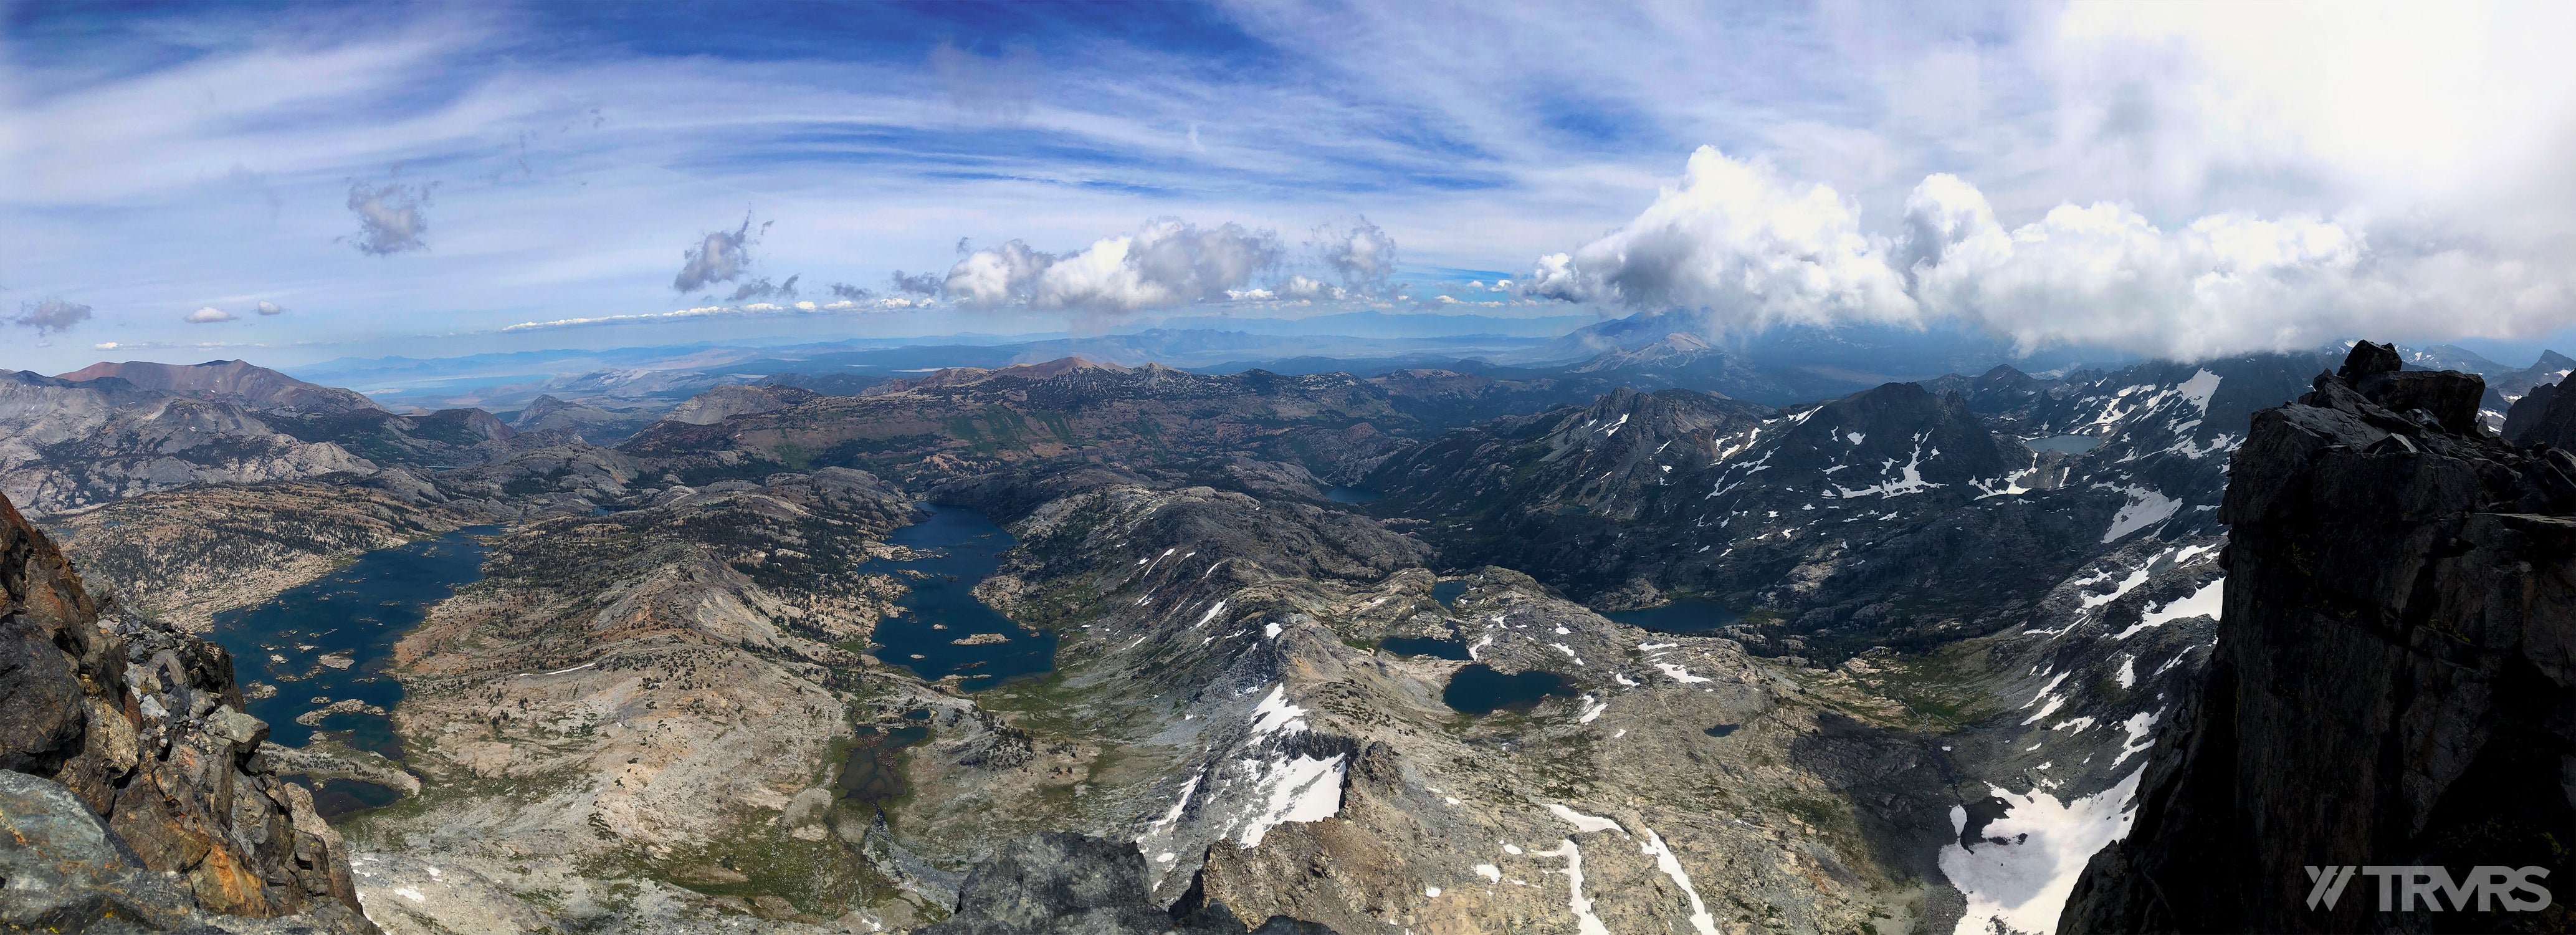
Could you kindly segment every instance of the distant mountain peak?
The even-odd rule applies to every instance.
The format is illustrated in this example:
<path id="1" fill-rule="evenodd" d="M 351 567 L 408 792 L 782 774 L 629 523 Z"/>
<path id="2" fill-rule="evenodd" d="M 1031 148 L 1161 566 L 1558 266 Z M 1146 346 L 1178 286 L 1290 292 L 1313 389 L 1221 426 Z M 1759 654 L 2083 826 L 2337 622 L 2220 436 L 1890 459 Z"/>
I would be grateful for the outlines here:
<path id="1" fill-rule="evenodd" d="M 320 414 L 382 409 L 371 400 L 354 391 L 305 382 L 277 371 L 238 360 L 217 360 L 193 365 L 177 365 L 142 361 L 102 362 L 59 376 L 65 380 L 81 382 L 111 377 L 120 378 L 139 388 L 202 399 L 232 402 L 257 410 L 284 410 Z"/>

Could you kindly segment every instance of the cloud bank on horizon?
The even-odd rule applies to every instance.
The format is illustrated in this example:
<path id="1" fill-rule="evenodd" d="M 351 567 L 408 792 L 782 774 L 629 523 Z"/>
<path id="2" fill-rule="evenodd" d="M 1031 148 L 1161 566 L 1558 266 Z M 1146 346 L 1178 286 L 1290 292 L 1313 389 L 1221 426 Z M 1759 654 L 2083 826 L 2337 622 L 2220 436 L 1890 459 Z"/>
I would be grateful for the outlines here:
<path id="1" fill-rule="evenodd" d="M 211 6 L 29 8 L 0 39 L 0 172 L 29 183 L 0 189 L 0 225 L 20 234 L 0 265 L 20 312 L 6 322 L 68 346 L 23 353 L 71 365 L 92 344 L 151 345 L 218 333 L 316 354 L 510 349 L 545 331 L 579 342 L 1096 327 L 1176 309 L 1267 314 L 1460 308 L 1515 315 L 1686 308 L 1718 328 L 1968 321 L 2027 347 L 2073 344 L 2183 357 L 2313 345 L 2339 337 L 2576 339 L 2576 60 L 2559 49 L 2576 24 L 2568 3 L 1954 4 L 1322 5 L 1169 5 L 1142 31 L 1135 6 L 968 4 L 767 7 L 759 17 L 671 5 L 603 19 L 581 4 L 405 9 L 371 17 Z"/>
<path id="2" fill-rule="evenodd" d="M 1756 331 L 1780 325 L 1923 324 L 1942 317 L 1966 320 L 2013 340 L 2022 351 L 2065 345 L 2107 347 L 2186 361 L 2242 352 L 2314 347 L 2351 334 L 2419 333 L 2445 323 L 2484 333 L 2533 333 L 2563 322 L 2576 304 L 2576 280 L 2507 255 L 2456 245 L 2373 247 L 2363 224 L 2303 214 L 2267 219 L 2241 213 L 2211 214 L 2166 231 L 2126 204 L 2059 205 L 2035 221 L 2007 230 L 1977 187 L 1949 173 L 1929 176 L 1906 196 L 1899 234 L 1873 237 L 1859 226 L 1859 210 L 1826 185 L 1787 181 L 1771 170 L 1704 147 L 1692 156 L 1685 177 L 1627 225 L 1569 252 L 1543 256 L 1523 281 L 1523 291 L 1548 298 L 1643 308 L 1696 307 L 1716 329 Z"/>

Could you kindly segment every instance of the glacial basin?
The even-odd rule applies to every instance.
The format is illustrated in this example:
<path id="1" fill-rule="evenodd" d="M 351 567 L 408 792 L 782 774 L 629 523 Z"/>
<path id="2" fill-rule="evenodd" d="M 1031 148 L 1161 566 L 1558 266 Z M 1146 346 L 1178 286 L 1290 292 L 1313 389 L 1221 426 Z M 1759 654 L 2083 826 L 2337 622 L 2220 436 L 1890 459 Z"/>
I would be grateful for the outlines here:
<path id="1" fill-rule="evenodd" d="M 898 605 L 898 613 L 879 622 L 875 631 L 876 655 L 886 663 L 903 666 L 923 679 L 934 680 L 961 674 L 963 690 L 976 691 L 1053 671 L 1056 633 L 1022 627 L 975 598 L 971 590 L 996 569 L 1016 540 L 977 511 L 953 506 L 924 503 L 915 506 L 929 515 L 923 522 L 892 531 L 885 541 L 925 555 L 913 561 L 878 559 L 859 564 L 858 573 L 894 575 L 912 590 Z"/>
<path id="2" fill-rule="evenodd" d="M 273 742 L 301 748 L 322 732 L 343 737 L 350 745 L 398 759 L 403 755 L 387 714 L 402 698 L 401 685 L 387 673 L 395 643 L 459 586 L 479 580 L 488 549 L 476 538 L 499 533 L 497 525 L 460 529 L 437 538 L 365 553 L 349 564 L 261 604 L 218 612 L 208 637 L 233 654 L 237 678 L 245 687 L 255 681 L 276 687 L 273 697 L 246 698 L 248 713 L 269 723 Z M 351 789 L 355 808 L 376 793 Z"/>

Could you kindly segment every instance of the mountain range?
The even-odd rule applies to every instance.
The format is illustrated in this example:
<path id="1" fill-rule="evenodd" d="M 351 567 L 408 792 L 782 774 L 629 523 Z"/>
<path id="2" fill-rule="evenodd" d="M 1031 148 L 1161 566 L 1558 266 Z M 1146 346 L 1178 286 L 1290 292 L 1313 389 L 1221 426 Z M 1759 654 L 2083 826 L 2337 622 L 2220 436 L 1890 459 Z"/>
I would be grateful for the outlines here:
<path id="1" fill-rule="evenodd" d="M 12 561 L 108 597 L 50 613 L 57 631 L 114 618 L 136 644 L 202 646 L 357 555 L 473 528 L 481 568 L 397 635 L 373 674 L 401 688 L 360 730 L 367 700 L 313 696 L 314 741 L 265 741 L 244 705 L 299 691 L 206 662 L 187 730 L 227 732 L 245 789 L 293 775 L 386 790 L 311 832 L 349 879 L 248 914 L 330 915 L 329 897 L 385 931 L 1026 930 L 1034 919 L 1093 919 L 1097 931 L 2002 931 L 2372 927 L 2372 918 L 2281 915 L 2297 893 L 2184 905 L 2143 895 L 2149 880 L 2212 889 L 2222 873 L 2291 876 L 2329 831 L 2249 847 L 2245 830 L 2298 816 L 2299 770 L 2397 756 L 2342 782 L 2357 796 L 2409 797 L 2438 827 L 2557 834 L 2559 811 L 2518 818 L 2439 804 L 2548 793 L 2540 760 L 2477 751 L 2565 743 L 2556 715 L 2502 721 L 2489 701 L 2355 717 L 2302 753 L 2301 719 L 2464 683 L 2533 712 L 2569 705 L 2541 650 L 2570 624 L 2556 598 L 2507 613 L 2463 555 L 2562 576 L 2569 551 L 2550 551 L 2576 500 L 2576 403 L 2539 364 L 2514 371 L 2454 349 L 2351 348 L 2084 368 L 1963 338 L 1790 334 L 1731 347 L 1649 315 L 1516 346 L 1522 356 L 1311 358 L 1273 369 L 1047 353 L 1071 345 L 702 350 L 477 397 L 517 408 L 400 412 L 248 365 L 109 365 L 0 383 L 0 490 L 34 516 Z M 61 755 L 0 763 L 69 792 L 13 791 L 72 822 L 77 800 L 134 840 Z M 0 689 L 93 695 L 128 724 L 153 691 L 20 668 Z M 2408 828 L 2351 839 L 2353 861 L 2466 858 Z M 230 918 L 246 905 L 201 882 L 147 902 L 158 919 Z M 1116 339 L 1240 361 L 1220 338 L 1176 332 Z M 315 635 L 262 643 L 282 672 L 331 658 Z M 70 725 L 10 749 L 67 751 L 102 742 Z M 2299 629 L 2317 613 L 2374 621 L 2347 638 Z M 2347 679 L 2301 671 L 2317 660 L 2374 660 Z M 136 867 L 184 864 L 136 844 Z"/>

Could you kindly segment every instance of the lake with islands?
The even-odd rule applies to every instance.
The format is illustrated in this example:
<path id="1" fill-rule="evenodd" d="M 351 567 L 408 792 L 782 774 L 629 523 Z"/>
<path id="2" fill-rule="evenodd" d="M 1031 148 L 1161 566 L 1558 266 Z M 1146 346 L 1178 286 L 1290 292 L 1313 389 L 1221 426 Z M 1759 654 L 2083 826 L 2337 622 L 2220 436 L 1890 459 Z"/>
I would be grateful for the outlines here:
<path id="1" fill-rule="evenodd" d="M 892 574 L 912 589 L 897 605 L 898 613 L 879 622 L 874 635 L 879 658 L 931 681 L 959 674 L 963 690 L 976 691 L 1053 671 L 1057 636 L 1051 631 L 1026 629 L 986 605 L 972 593 L 974 587 L 998 568 L 1004 555 L 1015 545 L 1015 538 L 978 512 L 960 507 L 924 503 L 915 505 L 928 516 L 920 523 L 892 531 L 885 541 L 914 551 L 912 560 L 876 559 L 860 564 L 858 572 Z"/>
<path id="2" fill-rule="evenodd" d="M 402 697 L 401 685 L 388 673 L 394 645 L 457 587 L 479 580 L 488 550 L 478 538 L 498 534 L 498 526 L 476 526 L 430 539 L 361 554 L 348 564 L 260 604 L 218 612 L 208 638 L 233 654 L 237 679 L 244 685 L 247 713 L 269 723 L 273 743 L 299 748 L 325 736 L 399 760 L 404 755 L 387 714 Z M 317 807 L 328 816 L 394 801 L 393 789 L 349 780 L 332 780 L 315 786 Z"/>

